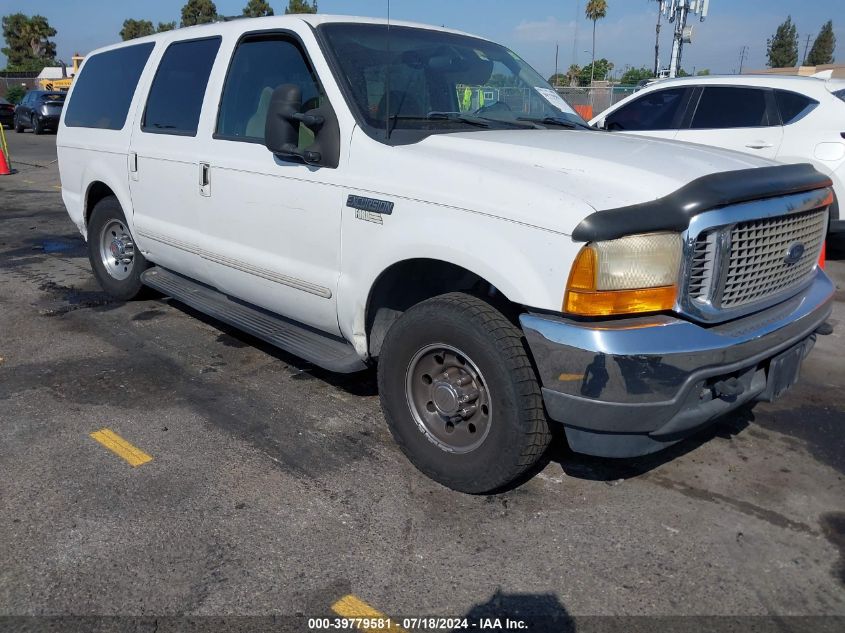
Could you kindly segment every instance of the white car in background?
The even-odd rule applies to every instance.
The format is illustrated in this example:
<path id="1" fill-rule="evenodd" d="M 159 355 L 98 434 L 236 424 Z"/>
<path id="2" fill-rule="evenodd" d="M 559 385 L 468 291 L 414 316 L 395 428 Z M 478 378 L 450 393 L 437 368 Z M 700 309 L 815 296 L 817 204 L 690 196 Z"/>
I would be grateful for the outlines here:
<path id="1" fill-rule="evenodd" d="M 845 199 L 845 81 L 793 76 L 742 75 L 681 78 L 654 82 L 591 119 L 590 125 L 604 130 L 678 140 L 734 150 L 785 163 L 808 162 L 832 178 L 837 199 Z M 839 204 L 835 203 L 831 209 L 830 232 L 845 231 L 845 222 L 840 217 Z"/>

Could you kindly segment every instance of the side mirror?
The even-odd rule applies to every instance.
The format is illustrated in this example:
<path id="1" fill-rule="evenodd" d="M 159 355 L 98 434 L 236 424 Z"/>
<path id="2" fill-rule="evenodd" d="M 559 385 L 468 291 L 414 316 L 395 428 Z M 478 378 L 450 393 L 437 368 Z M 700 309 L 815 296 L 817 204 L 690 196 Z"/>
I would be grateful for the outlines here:
<path id="1" fill-rule="evenodd" d="M 330 103 L 326 100 L 317 108 L 302 112 L 302 92 L 299 86 L 291 84 L 282 84 L 273 91 L 268 109 L 265 125 L 265 146 L 278 157 L 298 160 L 307 164 L 333 168 L 338 168 L 340 152 L 340 131 L 337 117 Z M 314 142 L 306 148 L 299 149 L 300 130 L 303 125 L 314 133 Z"/>
<path id="2" fill-rule="evenodd" d="M 607 119 L 603 118 L 599 120 L 598 120 L 595 125 L 594 127 L 601 130 L 606 130 L 606 120 Z"/>

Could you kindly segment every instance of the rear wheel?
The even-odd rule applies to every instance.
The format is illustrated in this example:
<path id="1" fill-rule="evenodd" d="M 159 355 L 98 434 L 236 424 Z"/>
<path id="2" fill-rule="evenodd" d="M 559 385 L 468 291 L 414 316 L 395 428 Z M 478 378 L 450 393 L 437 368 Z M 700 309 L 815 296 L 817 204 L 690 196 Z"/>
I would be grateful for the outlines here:
<path id="1" fill-rule="evenodd" d="M 522 475 L 540 459 L 551 438 L 536 377 L 525 348 L 520 330 L 492 305 L 476 297 L 461 293 L 451 293 L 425 301 L 409 309 L 389 330 L 379 357 L 378 377 L 381 402 L 390 430 L 403 452 L 418 469 L 436 481 L 455 490 L 470 493 L 489 493 L 507 486 Z"/>
<path id="2" fill-rule="evenodd" d="M 122 300 L 130 300 L 138 296 L 144 289 L 140 276 L 148 266 L 146 259 L 136 248 L 120 204 L 114 196 L 109 196 L 95 204 L 88 226 L 88 243 L 89 259 L 96 278 L 101 286 L 109 295 Z"/>
<path id="3" fill-rule="evenodd" d="M 43 134 L 44 130 L 44 124 L 37 116 L 33 115 L 31 119 L 31 125 L 34 134 L 39 135 Z"/>

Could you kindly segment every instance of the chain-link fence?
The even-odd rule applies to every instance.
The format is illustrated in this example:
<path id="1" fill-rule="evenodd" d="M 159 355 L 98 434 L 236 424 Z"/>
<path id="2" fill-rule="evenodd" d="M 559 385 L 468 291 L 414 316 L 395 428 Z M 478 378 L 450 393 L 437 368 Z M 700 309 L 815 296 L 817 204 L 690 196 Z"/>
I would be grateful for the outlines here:
<path id="1" fill-rule="evenodd" d="M 29 71 L 25 72 L 0 72 L 0 97 L 5 97 L 9 88 L 16 85 L 21 86 L 26 90 L 32 90 L 38 88 L 38 82 L 37 77 L 39 73 L 36 71 Z"/>
<path id="2" fill-rule="evenodd" d="M 583 117 L 588 120 L 636 91 L 636 86 L 597 86 L 595 87 L 556 87 L 557 92 Z"/>

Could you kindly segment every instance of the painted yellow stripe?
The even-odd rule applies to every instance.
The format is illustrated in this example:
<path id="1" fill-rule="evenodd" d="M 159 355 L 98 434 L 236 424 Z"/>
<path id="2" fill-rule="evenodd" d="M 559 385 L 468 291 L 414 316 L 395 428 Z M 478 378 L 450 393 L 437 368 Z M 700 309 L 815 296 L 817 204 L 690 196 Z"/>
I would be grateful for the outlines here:
<path id="1" fill-rule="evenodd" d="M 562 373 L 559 377 L 559 381 L 578 381 L 583 378 L 583 374 L 566 373 Z"/>
<path id="2" fill-rule="evenodd" d="M 331 609 L 338 615 L 345 618 L 361 618 L 373 620 L 382 619 L 386 620 L 388 616 L 385 615 L 353 595 L 349 594 L 341 598 L 331 605 Z M 405 630 L 397 626 L 394 621 L 390 621 L 390 627 L 376 628 L 366 628 L 359 626 L 359 630 L 369 633 L 406 633 Z"/>
<path id="3" fill-rule="evenodd" d="M 98 431 L 91 433 L 90 437 L 129 463 L 133 467 L 139 466 L 152 460 L 151 456 L 129 442 L 108 428 L 105 428 Z"/>

